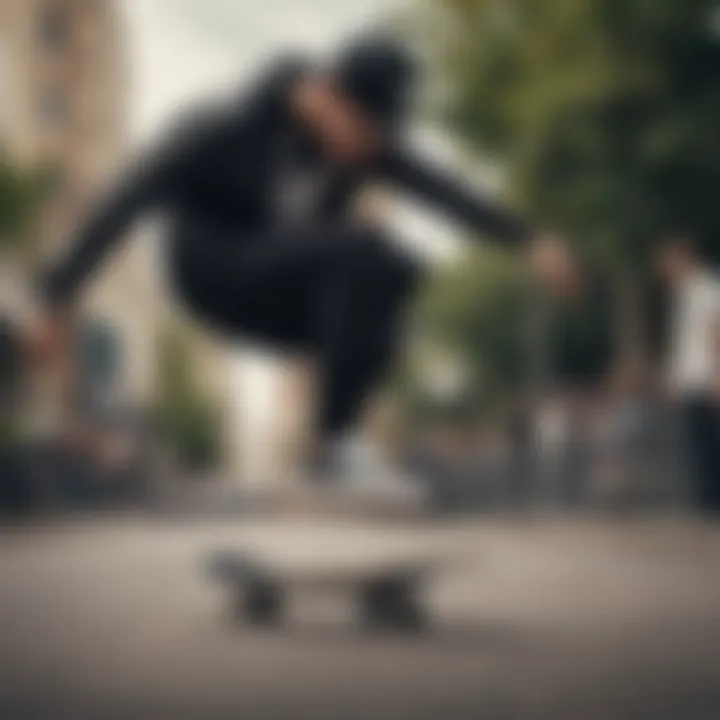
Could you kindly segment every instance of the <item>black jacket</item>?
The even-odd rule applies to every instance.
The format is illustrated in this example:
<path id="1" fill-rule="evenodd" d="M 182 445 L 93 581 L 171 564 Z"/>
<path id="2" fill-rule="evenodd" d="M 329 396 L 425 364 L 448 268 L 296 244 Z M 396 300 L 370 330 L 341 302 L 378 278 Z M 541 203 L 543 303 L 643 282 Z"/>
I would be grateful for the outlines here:
<path id="1" fill-rule="evenodd" d="M 271 221 L 277 168 L 274 157 L 283 140 L 296 131 L 286 103 L 290 88 L 308 68 L 302 60 L 288 59 L 278 64 L 247 96 L 190 119 L 130 169 L 104 201 L 100 202 L 69 244 L 67 253 L 42 277 L 41 293 L 50 304 L 70 301 L 107 251 L 117 243 L 132 220 L 150 210 L 162 210 L 176 230 L 191 222 L 215 228 L 226 238 L 230 233 L 239 243 L 256 241 Z M 389 149 L 375 163 L 361 170 L 337 170 L 322 204 L 322 220 L 340 220 L 350 199 L 366 179 L 384 180 L 404 188 L 426 202 L 468 224 L 472 229 L 515 244 L 528 235 L 528 228 L 517 217 L 478 197 L 436 168 L 396 149 Z"/>

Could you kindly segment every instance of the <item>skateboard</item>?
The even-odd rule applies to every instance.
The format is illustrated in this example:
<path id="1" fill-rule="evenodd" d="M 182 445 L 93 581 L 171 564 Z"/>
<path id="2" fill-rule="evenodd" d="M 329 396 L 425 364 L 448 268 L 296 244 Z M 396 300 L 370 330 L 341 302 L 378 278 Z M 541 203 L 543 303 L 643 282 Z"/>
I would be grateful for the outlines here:
<path id="1" fill-rule="evenodd" d="M 285 617 L 290 596 L 305 590 L 327 593 L 349 593 L 356 604 L 360 619 L 366 627 L 409 631 L 419 631 L 429 623 L 428 612 L 422 601 L 422 587 L 442 560 L 428 556 L 373 559 L 367 561 L 342 564 L 335 562 L 320 562 L 300 564 L 284 563 L 263 558 L 256 554 L 231 551 L 217 551 L 206 558 L 205 567 L 211 578 L 222 585 L 230 593 L 234 620 L 255 626 L 277 627 L 281 625 Z"/>

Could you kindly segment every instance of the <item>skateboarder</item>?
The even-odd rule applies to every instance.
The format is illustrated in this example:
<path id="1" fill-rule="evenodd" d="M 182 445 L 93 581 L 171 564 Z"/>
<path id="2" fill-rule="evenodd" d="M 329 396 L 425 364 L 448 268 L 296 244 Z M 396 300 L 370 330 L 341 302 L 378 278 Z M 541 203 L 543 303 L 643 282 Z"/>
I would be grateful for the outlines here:
<path id="1" fill-rule="evenodd" d="M 264 74 L 248 94 L 202 113 L 139 161 L 78 231 L 66 255 L 45 274 L 41 286 L 45 312 L 30 336 L 36 351 L 53 354 L 64 344 L 74 301 L 101 260 L 110 254 L 132 220 L 149 211 L 161 210 L 169 220 L 167 265 L 178 300 L 207 324 L 235 338 L 247 337 L 278 348 L 310 351 L 321 367 L 313 476 L 347 475 L 348 441 L 364 402 L 392 361 L 402 313 L 422 274 L 418 264 L 390 242 L 381 228 L 362 225 L 353 218 L 351 201 L 369 180 L 389 183 L 526 255 L 534 270 L 556 290 L 568 290 L 576 280 L 572 261 L 560 242 L 537 235 L 512 213 L 478 197 L 449 176 L 402 149 L 402 135 L 417 67 L 403 45 L 373 36 L 352 43 L 324 68 L 305 58 L 285 58 Z"/>

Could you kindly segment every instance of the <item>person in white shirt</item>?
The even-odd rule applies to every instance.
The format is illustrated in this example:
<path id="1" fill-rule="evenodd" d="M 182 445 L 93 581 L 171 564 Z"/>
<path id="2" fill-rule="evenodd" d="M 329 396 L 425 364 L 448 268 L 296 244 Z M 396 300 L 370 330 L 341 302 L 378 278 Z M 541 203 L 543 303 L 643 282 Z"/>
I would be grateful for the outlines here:
<path id="1" fill-rule="evenodd" d="M 704 262 L 692 240 L 676 236 L 662 243 L 657 255 L 658 270 L 673 290 L 672 328 L 668 380 L 671 394 L 680 404 L 683 432 L 691 465 L 693 494 L 700 509 L 715 514 L 720 512 L 720 277 Z"/>

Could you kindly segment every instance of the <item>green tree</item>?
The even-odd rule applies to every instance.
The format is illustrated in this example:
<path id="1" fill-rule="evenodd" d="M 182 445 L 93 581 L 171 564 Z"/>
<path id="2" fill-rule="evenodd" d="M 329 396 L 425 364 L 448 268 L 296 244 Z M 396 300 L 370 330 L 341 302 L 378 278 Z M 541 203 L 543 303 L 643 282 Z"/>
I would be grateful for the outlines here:
<path id="1" fill-rule="evenodd" d="M 720 183 L 720 45 L 717 0 L 448 0 L 425 3 L 420 25 L 426 47 L 442 69 L 444 85 L 452 89 L 441 110 L 443 119 L 478 155 L 500 161 L 506 170 L 509 190 L 533 218 L 567 233 L 594 265 L 616 280 L 621 336 L 627 342 L 642 336 L 640 323 L 653 245 L 663 232 L 679 227 L 689 229 L 715 253 L 719 252 L 720 206 L 715 196 Z"/>
<path id="2" fill-rule="evenodd" d="M 194 374 L 191 353 L 184 336 L 177 330 L 169 330 L 160 337 L 158 353 L 159 385 L 157 414 L 161 432 L 184 467 L 193 471 L 204 471 L 216 466 L 220 459 L 222 426 L 220 414 L 215 406 L 199 390 Z"/>
<path id="3" fill-rule="evenodd" d="M 454 404 L 450 411 L 463 417 L 475 416 L 503 406 L 529 390 L 533 338 L 528 331 L 532 324 L 543 321 L 543 299 L 529 280 L 527 272 L 513 256 L 486 245 L 468 250 L 462 261 L 439 273 L 423 294 L 417 309 L 417 328 L 422 343 L 441 348 L 458 361 L 467 372 L 466 389 L 457 408 Z M 554 308 L 546 338 L 548 355 L 546 360 L 564 380 L 581 382 L 598 376 L 607 366 L 611 348 L 608 342 L 607 290 L 600 285 L 571 306 Z M 439 410 L 427 401 L 427 385 L 416 371 L 403 378 L 406 402 L 411 405 L 410 412 L 419 415 Z"/>
<path id="4" fill-rule="evenodd" d="M 26 248 L 35 238 L 35 222 L 39 206 L 48 187 L 47 180 L 44 173 L 37 173 L 24 170 L 11 160 L 6 153 L 0 151 L 0 247 L 11 248 Z"/>
<path id="5" fill-rule="evenodd" d="M 467 382 L 472 394 L 487 402 L 500 396 L 509 388 L 517 386 L 523 375 L 523 361 L 522 335 L 519 329 L 526 305 L 527 287 L 522 269 L 510 256 L 484 247 L 469 251 L 463 262 L 439 274 L 424 295 L 418 308 L 420 333 L 432 343 L 441 346 L 460 361 L 468 373 Z"/>

